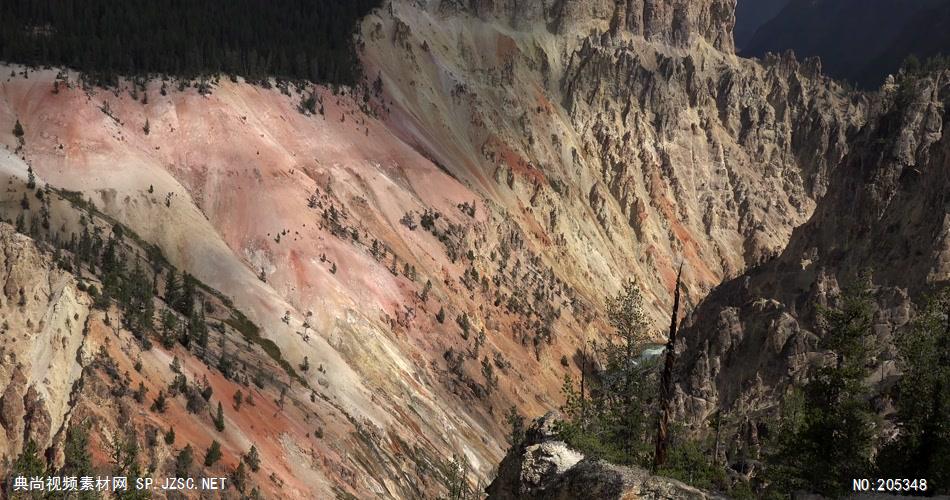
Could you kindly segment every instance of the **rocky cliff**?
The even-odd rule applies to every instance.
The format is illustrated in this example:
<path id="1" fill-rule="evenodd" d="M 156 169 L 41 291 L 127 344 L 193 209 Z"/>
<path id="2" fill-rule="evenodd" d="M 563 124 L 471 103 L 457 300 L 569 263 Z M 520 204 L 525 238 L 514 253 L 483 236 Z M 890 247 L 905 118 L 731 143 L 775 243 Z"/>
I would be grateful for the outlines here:
<path id="1" fill-rule="evenodd" d="M 571 36 L 602 32 L 608 27 L 611 33 L 616 34 L 623 32 L 642 37 L 649 41 L 677 46 L 688 46 L 697 38 L 704 38 L 708 43 L 725 52 L 732 52 L 734 48 L 732 32 L 735 24 L 735 0 L 674 1 L 644 0 L 598 0 L 593 2 L 578 0 L 547 0 L 540 3 L 522 0 L 475 0 L 467 3 L 455 1 L 435 2 L 441 12 L 466 11 L 484 20 L 498 19 L 517 30 L 538 23 L 542 24 L 555 34 Z"/>
<path id="2" fill-rule="evenodd" d="M 790 383 L 804 379 L 809 361 L 822 355 L 817 347 L 816 306 L 833 304 L 838 291 L 864 271 L 870 271 L 875 289 L 875 331 L 886 348 L 876 361 L 881 376 L 876 383 L 895 373 L 894 335 L 914 316 L 913 300 L 950 280 L 950 224 L 946 193 L 950 177 L 946 168 L 950 161 L 950 141 L 944 132 L 948 120 L 947 107 L 950 97 L 949 74 L 945 71 L 929 75 L 906 76 L 885 85 L 874 107 L 873 116 L 852 141 L 851 150 L 832 176 L 828 191 L 809 221 L 796 230 L 783 253 L 714 290 L 695 312 L 683 333 L 685 343 L 682 409 L 698 423 L 718 408 L 753 423 L 764 411 L 774 406 Z"/>
<path id="3" fill-rule="evenodd" d="M 50 256 L 38 250 L 31 239 L 17 232 L 8 224 L 0 224 L 0 280 L 4 283 L 2 303 L 0 341 L 0 386 L 4 387 L 0 400 L 0 425 L 4 439 L 0 440 L 0 457 L 10 459 L 16 455 L 26 440 L 32 439 L 45 449 L 52 444 L 56 435 L 68 426 L 72 395 L 90 353 L 84 342 L 84 333 L 90 313 L 90 299 L 77 289 L 75 277 L 55 267 Z"/>
<path id="4" fill-rule="evenodd" d="M 380 112 L 387 123 L 450 172 L 531 229 L 525 239 L 549 248 L 541 257 L 567 257 L 575 265 L 562 271 L 597 303 L 605 282 L 614 291 L 621 276 L 662 278 L 641 280 L 653 314 L 659 319 L 669 302 L 675 262 L 683 258 L 690 263 L 686 278 L 694 302 L 711 286 L 782 249 L 792 229 L 805 221 L 824 190 L 830 170 L 847 151 L 846 137 L 863 122 L 866 103 L 849 95 L 821 76 L 818 65 L 773 57 L 762 64 L 741 60 L 697 37 L 677 48 L 626 29 L 612 33 L 606 21 L 591 32 L 552 33 L 542 21 L 514 26 L 456 11 L 446 13 L 441 4 L 398 4 L 364 20 L 364 57 L 369 75 L 376 75 L 383 102 Z M 687 25 L 692 33 L 701 29 L 702 23 Z"/>

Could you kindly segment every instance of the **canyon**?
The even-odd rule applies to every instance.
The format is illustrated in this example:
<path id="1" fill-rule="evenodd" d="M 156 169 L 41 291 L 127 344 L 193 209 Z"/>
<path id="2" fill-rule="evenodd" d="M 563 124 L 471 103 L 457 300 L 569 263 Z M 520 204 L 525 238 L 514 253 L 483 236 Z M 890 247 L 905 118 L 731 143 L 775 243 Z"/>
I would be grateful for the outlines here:
<path id="1" fill-rule="evenodd" d="M 262 86 L 223 76 L 194 82 L 165 77 L 121 80 L 117 88 L 96 88 L 74 71 L 7 64 L 0 69 L 0 166 L 7 188 L 0 196 L 4 326 L 0 348 L 0 460 L 11 462 L 31 438 L 54 462 L 61 459 L 67 427 L 89 421 L 98 458 L 106 462 L 109 442 L 120 428 L 176 430 L 175 445 L 158 443 L 148 452 L 155 471 L 168 471 L 183 444 L 203 451 L 216 435 L 225 457 L 208 471 L 226 474 L 254 444 L 264 464 L 251 478 L 269 497 L 429 498 L 444 494 L 459 462 L 473 487 L 485 488 L 507 449 L 507 412 L 537 417 L 559 406 L 564 375 L 578 372 L 586 343 L 609 334 L 604 301 L 634 279 L 661 342 L 679 264 L 683 263 L 685 324 L 676 411 L 697 426 L 720 407 L 751 414 L 773 403 L 816 351 L 809 325 L 818 303 L 865 263 L 878 263 L 883 325 L 906 324 L 910 299 L 948 278 L 945 73 L 864 93 L 847 89 L 822 74 L 819 61 L 771 55 L 753 61 L 735 55 L 733 0 L 549 0 L 391 1 L 362 19 L 354 40 L 366 82 L 352 89 L 273 80 Z M 97 308 L 87 288 L 103 279 L 90 269 L 69 273 L 58 264 L 54 246 L 90 224 L 106 236 L 121 226 L 129 255 L 162 255 L 153 280 L 162 310 L 169 268 L 200 281 L 213 347 L 199 355 L 180 345 L 143 347 L 112 307 Z M 145 387 L 149 402 L 175 378 L 174 359 L 190 380 L 204 379 L 225 407 L 226 429 L 216 432 L 208 415 L 188 411 L 179 397 L 161 414 L 114 387 Z M 36 207 L 46 205 L 50 222 L 23 235 L 13 229 L 19 216 L 38 225 Z M 237 390 L 254 395 L 255 407 L 230 403 Z M 235 359 L 241 368 L 229 376 L 220 370 L 221 359 Z"/>

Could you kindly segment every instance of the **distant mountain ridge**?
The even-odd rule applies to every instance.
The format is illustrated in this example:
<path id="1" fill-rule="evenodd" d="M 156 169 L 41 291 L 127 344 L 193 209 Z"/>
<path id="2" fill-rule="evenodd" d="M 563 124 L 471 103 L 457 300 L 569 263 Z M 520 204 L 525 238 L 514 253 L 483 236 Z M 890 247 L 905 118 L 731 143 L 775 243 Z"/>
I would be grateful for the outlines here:
<path id="1" fill-rule="evenodd" d="M 791 49 L 800 57 L 819 56 L 822 61 L 823 70 L 833 77 L 850 81 L 864 88 L 877 88 L 888 74 L 896 72 L 905 58 L 912 53 L 923 59 L 937 54 L 950 45 L 950 34 L 946 28 L 950 19 L 950 3 L 938 0 L 911 0 L 899 2 L 892 0 L 792 0 L 777 16 L 760 27 L 747 43 L 742 44 L 741 54 L 757 58 L 769 52 L 779 53 Z"/>

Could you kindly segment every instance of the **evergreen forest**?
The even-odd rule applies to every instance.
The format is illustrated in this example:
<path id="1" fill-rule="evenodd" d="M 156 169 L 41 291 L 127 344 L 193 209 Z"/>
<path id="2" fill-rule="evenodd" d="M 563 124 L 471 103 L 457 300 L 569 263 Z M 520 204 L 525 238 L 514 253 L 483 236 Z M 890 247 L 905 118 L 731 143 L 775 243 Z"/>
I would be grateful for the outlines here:
<path id="1" fill-rule="evenodd" d="M 353 38 L 357 21 L 379 4 L 379 0 L 272 0 L 169 0 L 161 2 L 146 0 L 9 0 L 0 3 L 0 60 L 34 66 L 65 66 L 84 72 L 107 84 L 118 76 L 137 76 L 165 74 L 188 78 L 220 73 L 242 76 L 256 82 L 270 76 L 335 84 L 354 84 L 358 74 Z"/>

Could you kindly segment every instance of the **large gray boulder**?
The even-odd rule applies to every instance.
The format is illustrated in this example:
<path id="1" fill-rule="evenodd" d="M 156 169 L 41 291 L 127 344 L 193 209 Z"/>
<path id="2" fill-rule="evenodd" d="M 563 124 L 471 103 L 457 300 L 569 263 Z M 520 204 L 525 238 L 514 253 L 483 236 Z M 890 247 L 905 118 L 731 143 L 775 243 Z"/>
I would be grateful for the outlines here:
<path id="1" fill-rule="evenodd" d="M 554 424 L 558 416 L 552 412 L 536 420 L 528 430 L 525 440 L 519 445 L 511 449 L 500 465 L 497 477 L 487 488 L 488 498 L 501 500 L 516 499 L 590 499 L 594 500 L 623 499 L 704 499 L 725 498 L 689 486 L 676 480 L 652 475 L 642 468 L 617 466 L 604 461 L 587 458 L 558 439 L 554 431 Z"/>

